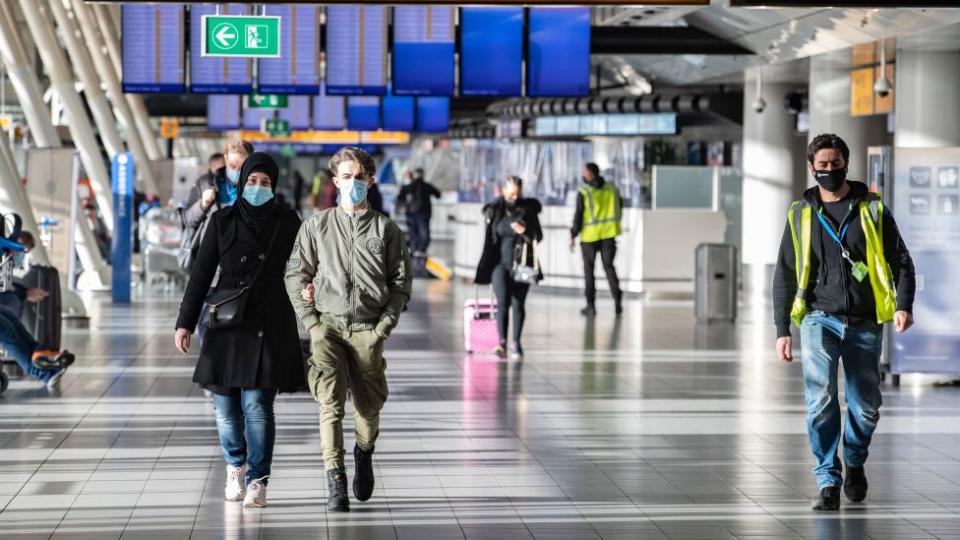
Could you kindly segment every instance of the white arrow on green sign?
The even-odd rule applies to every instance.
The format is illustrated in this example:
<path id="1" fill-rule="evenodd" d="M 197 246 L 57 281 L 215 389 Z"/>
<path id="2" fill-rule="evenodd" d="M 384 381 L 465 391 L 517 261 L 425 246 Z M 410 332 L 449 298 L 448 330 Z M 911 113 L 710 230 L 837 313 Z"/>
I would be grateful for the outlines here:
<path id="1" fill-rule="evenodd" d="M 201 19 L 202 47 L 201 56 L 251 57 L 280 57 L 280 16 L 247 16 L 205 15 Z"/>
<path id="2" fill-rule="evenodd" d="M 248 96 L 247 104 L 248 108 L 279 109 L 286 108 L 288 105 L 288 97 L 285 95 L 275 95 L 271 94 L 267 95 L 261 94 L 252 94 Z"/>
<path id="3" fill-rule="evenodd" d="M 271 119 L 263 118 L 261 125 L 261 131 L 272 136 L 286 136 L 290 134 L 289 121 L 281 119 Z"/>

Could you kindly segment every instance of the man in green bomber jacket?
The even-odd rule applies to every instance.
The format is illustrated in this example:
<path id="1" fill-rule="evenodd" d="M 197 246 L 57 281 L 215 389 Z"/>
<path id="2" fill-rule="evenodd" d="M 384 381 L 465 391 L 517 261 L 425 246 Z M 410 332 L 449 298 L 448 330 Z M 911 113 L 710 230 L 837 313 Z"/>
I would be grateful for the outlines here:
<path id="1" fill-rule="evenodd" d="M 346 147 L 336 153 L 329 163 L 340 195 L 340 205 L 314 215 L 302 225 L 288 263 L 285 278 L 287 291 L 295 309 L 310 333 L 313 354 L 309 362 L 308 384 L 320 408 L 321 445 L 328 481 L 327 508 L 332 511 L 349 511 L 342 425 L 348 388 L 351 393 L 356 425 L 354 495 L 359 502 L 369 500 L 374 487 L 372 457 L 379 430 L 379 413 L 388 395 L 383 347 L 411 294 L 412 278 L 410 257 L 401 230 L 389 218 L 369 208 L 366 194 L 374 181 L 375 163 L 368 153 L 358 148 Z"/>

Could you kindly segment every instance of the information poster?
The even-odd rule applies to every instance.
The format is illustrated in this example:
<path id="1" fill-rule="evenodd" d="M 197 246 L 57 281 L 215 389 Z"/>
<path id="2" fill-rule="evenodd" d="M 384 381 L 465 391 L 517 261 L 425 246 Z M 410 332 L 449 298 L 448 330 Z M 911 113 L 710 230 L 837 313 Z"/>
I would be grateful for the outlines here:
<path id="1" fill-rule="evenodd" d="M 901 234 L 915 264 L 917 276 L 917 291 L 914 306 L 915 326 L 903 334 L 894 333 L 892 364 L 892 373 L 960 373 L 960 333 L 957 329 L 957 322 L 960 318 L 960 290 L 957 286 L 957 277 L 960 273 L 960 148 L 918 149 L 897 148 L 895 152 L 894 214 Z"/>
<path id="2" fill-rule="evenodd" d="M 114 231 L 111 247 L 112 283 L 111 282 L 112 300 L 114 304 L 130 304 L 132 282 L 131 265 L 133 242 L 133 231 L 134 165 L 131 153 L 122 153 L 114 156 L 111 170 L 114 213 Z"/>

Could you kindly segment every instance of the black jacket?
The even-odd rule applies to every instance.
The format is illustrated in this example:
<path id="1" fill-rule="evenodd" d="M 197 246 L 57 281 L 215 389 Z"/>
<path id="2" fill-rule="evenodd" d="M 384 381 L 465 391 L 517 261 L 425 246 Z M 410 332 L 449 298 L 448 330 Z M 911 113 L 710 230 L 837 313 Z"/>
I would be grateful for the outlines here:
<path id="1" fill-rule="evenodd" d="M 876 320 L 875 302 L 868 277 L 859 283 L 852 275 L 850 263 L 842 258 L 840 248 L 828 233 L 824 231 L 819 219 L 814 216 L 812 220 L 811 243 L 811 268 L 807 296 L 808 308 L 836 316 L 847 322 L 858 323 Z M 912 259 L 900 235 L 892 214 L 886 207 L 882 220 L 884 255 L 890 266 L 896 289 L 897 310 L 911 311 L 915 293 L 915 274 Z M 778 337 L 790 336 L 790 310 L 797 290 L 796 265 L 792 237 L 788 221 L 783 234 L 773 282 L 774 319 Z M 853 217 L 843 242 L 854 261 L 866 261 L 866 241 L 859 217 Z M 868 194 L 867 186 L 861 182 L 849 181 L 851 189 L 847 198 L 853 205 L 853 212 L 857 211 L 856 205 Z M 803 199 L 810 203 L 815 213 L 822 207 L 817 186 L 804 191 Z"/>
<path id="2" fill-rule="evenodd" d="M 409 184 L 402 186 L 397 197 L 398 204 L 402 206 L 405 210 L 407 215 L 417 215 L 424 216 L 429 220 L 432 216 L 432 204 L 431 197 L 436 198 L 441 198 L 441 193 L 435 186 L 422 180 L 415 180 Z"/>
<path id="3" fill-rule="evenodd" d="M 505 200 L 501 197 L 488 204 L 482 210 L 485 222 L 485 236 L 484 245 L 475 278 L 475 283 L 479 285 L 490 284 L 494 270 L 501 260 L 500 243 L 501 239 L 496 232 L 496 224 L 506 215 L 506 205 Z M 533 241 L 543 241 L 543 232 L 538 215 L 542 210 L 542 205 L 538 200 L 530 198 L 522 198 L 517 201 L 517 211 L 519 220 L 524 222 L 526 229 L 525 234 L 518 236 L 516 249 L 516 259 L 520 259 L 523 255 L 522 249 L 527 251 L 528 260 L 533 261 Z"/>
<path id="4" fill-rule="evenodd" d="M 284 286 L 285 266 L 293 247 L 301 221 L 292 210 L 279 208 L 274 215 L 275 224 L 265 224 L 259 235 L 241 220 L 235 206 L 229 206 L 218 211 L 211 216 L 189 279 L 180 308 L 176 327 L 191 330 L 196 327 L 202 306 L 219 264 L 220 276 L 216 289 L 236 288 L 255 273 L 275 228 L 279 227 L 271 252 L 266 256 L 265 264 L 250 293 L 244 319 L 240 326 L 206 331 L 193 381 L 202 385 L 229 388 L 271 388 L 293 391 L 305 384 L 302 353 L 295 314 Z"/>

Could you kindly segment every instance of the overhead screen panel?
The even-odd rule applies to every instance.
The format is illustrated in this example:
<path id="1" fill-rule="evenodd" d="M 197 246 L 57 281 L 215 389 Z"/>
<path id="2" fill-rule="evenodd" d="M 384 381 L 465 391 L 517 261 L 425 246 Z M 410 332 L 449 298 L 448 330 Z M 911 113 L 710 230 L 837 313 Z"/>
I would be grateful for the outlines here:
<path id="1" fill-rule="evenodd" d="M 417 98 L 416 131 L 427 133 L 443 133 L 447 131 L 449 123 L 450 99 L 443 97 L 430 97 L 426 98 Z"/>
<path id="2" fill-rule="evenodd" d="M 201 57 L 202 39 L 202 15 L 216 15 L 216 6 L 210 5 L 192 4 L 190 10 L 190 88 L 193 93 L 250 94 L 253 89 L 253 63 L 250 58 Z M 226 15 L 250 15 L 248 6 L 238 4 L 228 4 L 220 13 Z"/>
<path id="3" fill-rule="evenodd" d="M 461 12 L 460 94 L 464 96 L 521 96 L 522 87 L 523 29 L 524 20 L 523 7 L 464 7 Z"/>
<path id="4" fill-rule="evenodd" d="M 393 131 L 413 131 L 415 124 L 415 104 L 416 98 L 411 97 L 393 96 L 387 96 L 382 99 L 382 126 L 384 130 Z"/>
<path id="5" fill-rule="evenodd" d="M 214 131 L 233 130 L 241 128 L 241 96 L 235 95 L 209 95 L 207 98 L 207 125 L 208 129 Z"/>
<path id="6" fill-rule="evenodd" d="M 280 17 L 281 54 L 279 58 L 266 58 L 258 60 L 258 92 L 270 94 L 299 94 L 316 95 L 319 90 L 320 79 L 319 66 L 320 8 L 316 6 L 292 6 L 288 5 L 276 6 L 267 6 L 267 14 Z"/>
<path id="7" fill-rule="evenodd" d="M 326 27 L 326 90 L 329 95 L 385 95 L 387 88 L 387 8 L 383 6 L 329 6 L 327 10 Z"/>
<path id="8" fill-rule="evenodd" d="M 393 35 L 393 92 L 398 95 L 452 96 L 454 92 L 455 32 L 455 8 L 448 6 L 396 6 L 394 10 Z"/>
<path id="9" fill-rule="evenodd" d="M 590 7 L 532 7 L 529 12 L 528 35 L 527 96 L 538 97 L 589 96 L 590 52 Z"/>
<path id="10" fill-rule="evenodd" d="M 363 96 L 359 97 L 351 97 L 347 98 L 347 126 L 349 130 L 368 131 L 374 131 L 380 128 L 380 98 L 371 96 Z"/>
<path id="11" fill-rule="evenodd" d="M 311 100 L 311 96 L 299 95 L 295 95 L 288 98 L 288 107 L 278 110 L 278 118 L 289 121 L 290 130 L 306 130 L 311 129 L 311 116 L 310 112 Z"/>
<path id="12" fill-rule="evenodd" d="M 313 97 L 313 128 L 317 130 L 341 130 L 346 128 L 346 116 L 345 103 L 346 99 L 342 96 L 327 96 L 321 84 L 321 94 Z"/>
<path id="13" fill-rule="evenodd" d="M 121 13 L 122 29 L 122 66 L 123 70 L 122 83 L 123 91 L 131 93 L 181 93 L 185 91 L 185 56 L 184 45 L 185 17 L 183 7 L 178 5 L 123 5 Z"/>
<path id="14" fill-rule="evenodd" d="M 276 110 L 268 109 L 244 108 L 243 113 L 242 126 L 244 130 L 249 130 L 258 131 L 262 129 L 262 120 L 276 118 Z"/>

